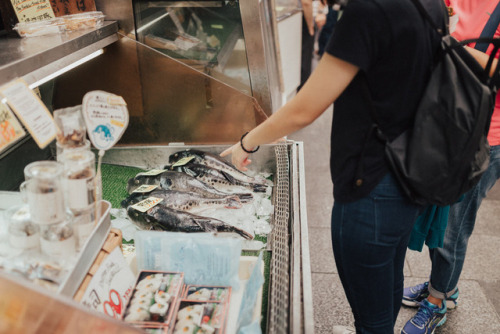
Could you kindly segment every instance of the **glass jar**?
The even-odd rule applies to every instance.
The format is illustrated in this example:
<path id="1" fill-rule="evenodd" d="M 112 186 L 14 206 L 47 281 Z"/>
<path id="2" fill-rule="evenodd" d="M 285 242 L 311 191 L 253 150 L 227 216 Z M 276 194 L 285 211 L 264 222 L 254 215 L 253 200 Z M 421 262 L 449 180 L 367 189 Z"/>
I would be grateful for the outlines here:
<path id="1" fill-rule="evenodd" d="M 85 138 L 86 128 L 82 113 L 82 105 L 60 109 L 54 110 L 54 120 L 57 126 L 57 142 L 66 147 L 77 147 L 84 146 L 85 142 Z"/>
<path id="2" fill-rule="evenodd" d="M 96 185 L 95 170 L 95 155 L 90 151 L 80 151 L 70 150 L 64 152 L 61 157 L 61 161 L 64 167 L 64 174 L 63 181 L 65 193 L 66 204 L 74 216 L 74 229 L 77 242 L 77 248 L 79 249 L 83 246 L 93 230 L 95 225 L 96 197 L 95 189 Z"/>
<path id="3" fill-rule="evenodd" d="M 26 204 L 25 206 L 11 208 L 5 211 L 5 216 L 8 227 L 8 236 L 11 247 L 24 250 L 35 250 L 39 249 L 40 243 L 40 227 L 32 222 L 30 217 L 29 208 Z"/>
<path id="4" fill-rule="evenodd" d="M 91 149 L 90 141 L 87 139 L 85 139 L 83 146 L 74 147 L 66 146 L 57 141 L 56 142 L 56 153 L 57 161 L 61 161 L 62 156 L 64 152 L 70 151 L 75 152 L 90 151 Z"/>
<path id="5" fill-rule="evenodd" d="M 43 225 L 58 223 L 64 221 L 66 214 L 64 202 L 62 182 L 63 165 L 54 161 L 39 161 L 28 164 L 25 168 L 24 171 L 26 181 L 22 183 L 20 189 L 24 199 L 28 203 L 31 220 L 35 223 Z"/>
<path id="6" fill-rule="evenodd" d="M 61 162 L 64 168 L 63 180 L 67 207 L 74 212 L 75 211 L 86 210 L 95 204 L 95 155 L 90 151 L 73 151 L 71 150 L 64 153 L 61 157 Z"/>
<path id="7" fill-rule="evenodd" d="M 76 240 L 71 217 L 65 221 L 57 224 L 45 225 L 41 227 L 41 237 L 40 241 L 42 253 L 55 260 L 62 260 L 70 262 L 76 253 Z"/>

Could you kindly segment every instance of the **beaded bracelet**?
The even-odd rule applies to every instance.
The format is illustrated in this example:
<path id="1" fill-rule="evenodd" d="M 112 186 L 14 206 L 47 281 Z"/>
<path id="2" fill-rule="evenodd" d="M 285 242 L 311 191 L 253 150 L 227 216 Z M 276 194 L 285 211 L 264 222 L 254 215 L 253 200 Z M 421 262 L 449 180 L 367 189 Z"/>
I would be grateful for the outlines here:
<path id="1" fill-rule="evenodd" d="M 240 140 L 240 145 L 244 152 L 249 153 L 249 154 L 257 152 L 260 147 L 261 146 L 256 146 L 258 147 L 253 150 L 249 150 L 245 149 L 245 147 L 243 145 L 243 138 L 250 132 L 245 132 L 247 133 L 243 134 Z"/>

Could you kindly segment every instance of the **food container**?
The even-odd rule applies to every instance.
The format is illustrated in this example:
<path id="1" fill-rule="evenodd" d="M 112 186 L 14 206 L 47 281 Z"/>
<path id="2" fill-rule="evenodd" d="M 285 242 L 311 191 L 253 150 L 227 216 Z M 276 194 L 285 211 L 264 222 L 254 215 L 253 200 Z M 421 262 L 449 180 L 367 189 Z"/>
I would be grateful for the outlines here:
<path id="1" fill-rule="evenodd" d="M 74 231 L 71 220 L 66 221 L 61 223 L 48 225 L 41 227 L 41 238 L 40 240 L 42 253 L 57 261 L 60 260 L 71 262 L 73 261 L 76 254 L 76 240 Z"/>
<path id="2" fill-rule="evenodd" d="M 64 167 L 63 182 L 66 205 L 74 216 L 74 226 L 75 236 L 77 240 L 77 250 L 83 245 L 93 230 L 95 222 L 96 199 L 95 185 L 95 156 L 93 152 L 86 150 L 81 150 L 69 149 L 60 156 L 60 160 Z"/>
<path id="3" fill-rule="evenodd" d="M 227 320 L 228 304 L 217 302 L 205 302 L 185 300 L 180 300 L 173 326 L 170 326 L 169 333 L 177 334 L 188 333 L 195 333 L 200 329 L 205 333 L 223 334 L 225 331 L 225 325 Z"/>
<path id="4" fill-rule="evenodd" d="M 66 146 L 62 144 L 58 141 L 56 141 L 56 155 L 57 161 L 60 161 L 62 157 L 63 153 L 68 152 L 68 151 L 75 152 L 90 151 L 91 149 L 91 145 L 89 140 L 85 138 L 83 146 L 72 147 Z"/>
<path id="5" fill-rule="evenodd" d="M 63 222 L 66 218 L 66 212 L 64 202 L 62 182 L 63 165 L 54 161 L 39 161 L 28 164 L 25 168 L 24 171 L 26 181 L 21 184 L 20 189 L 24 199 L 28 203 L 30 216 L 32 221 L 37 224 L 44 225 L 53 224 Z"/>
<path id="6" fill-rule="evenodd" d="M 91 12 L 87 12 L 78 14 L 66 15 L 59 18 L 64 20 L 66 31 L 74 31 L 84 29 L 97 28 L 103 25 L 105 15 L 99 11 L 95 11 Z"/>
<path id="7" fill-rule="evenodd" d="M 47 20 L 31 22 L 23 22 L 17 23 L 13 29 L 22 37 L 35 37 L 47 35 L 59 34 L 65 32 L 65 27 L 64 20 L 57 18 Z"/>
<path id="8" fill-rule="evenodd" d="M 54 120 L 57 126 L 57 142 L 65 148 L 71 148 L 84 146 L 85 142 L 86 126 L 82 114 L 82 109 L 81 104 L 77 106 L 54 110 Z"/>
<path id="9" fill-rule="evenodd" d="M 218 287 L 198 285 L 187 285 L 183 291 L 182 298 L 186 300 L 199 301 L 211 302 L 212 301 L 224 303 L 229 303 L 232 288 L 229 286 L 224 286 Z"/>
<path id="10" fill-rule="evenodd" d="M 5 217 L 8 224 L 8 236 L 11 247 L 26 250 L 37 250 L 40 245 L 40 227 L 31 221 L 28 206 L 24 206 L 11 208 L 5 212 Z"/>
<path id="11" fill-rule="evenodd" d="M 172 318 L 175 312 L 176 306 L 183 290 L 184 278 L 184 274 L 179 272 L 140 271 L 133 293 L 124 313 L 123 320 L 137 327 L 146 328 L 162 328 L 167 329 L 172 322 Z"/>
<path id="12" fill-rule="evenodd" d="M 67 206 L 71 210 L 75 213 L 78 212 L 85 211 L 94 206 L 96 200 L 95 197 L 95 156 L 93 152 L 89 151 L 69 151 L 62 154 L 61 161 L 64 167 L 63 181 Z"/>

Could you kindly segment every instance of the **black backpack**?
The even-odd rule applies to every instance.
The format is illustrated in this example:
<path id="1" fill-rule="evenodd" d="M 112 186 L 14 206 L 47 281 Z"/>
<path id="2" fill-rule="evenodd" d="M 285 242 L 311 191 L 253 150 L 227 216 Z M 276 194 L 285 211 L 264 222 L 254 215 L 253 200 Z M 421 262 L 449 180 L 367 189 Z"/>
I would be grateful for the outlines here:
<path id="1" fill-rule="evenodd" d="M 375 124 L 373 126 L 379 138 L 385 142 L 385 153 L 391 168 L 407 196 L 415 203 L 423 205 L 449 205 L 457 202 L 462 195 L 476 185 L 488 167 L 490 150 L 486 139 L 495 103 L 496 85 L 500 66 L 496 66 L 494 77 L 489 76 L 493 60 L 500 47 L 500 39 L 484 38 L 464 41 L 460 43 L 450 36 L 448 31 L 443 32 L 435 24 L 419 0 L 412 0 L 419 11 L 441 37 L 441 47 L 429 80 L 419 103 L 412 127 L 390 142 L 379 127 L 373 104 L 366 84 L 366 95 L 372 106 L 371 114 Z M 462 46 L 474 41 L 482 43 L 492 43 L 494 47 L 485 70 Z"/>

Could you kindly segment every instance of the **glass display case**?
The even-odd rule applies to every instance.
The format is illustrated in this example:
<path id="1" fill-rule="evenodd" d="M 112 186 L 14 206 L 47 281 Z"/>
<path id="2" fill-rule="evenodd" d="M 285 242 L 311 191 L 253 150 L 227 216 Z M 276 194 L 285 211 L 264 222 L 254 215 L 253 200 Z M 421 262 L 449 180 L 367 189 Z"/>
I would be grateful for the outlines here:
<path id="1" fill-rule="evenodd" d="M 251 88 L 248 61 L 243 31 L 240 7 L 237 1 L 137 1 L 133 1 L 136 27 L 136 39 L 140 42 L 149 46 L 202 72 L 206 73 L 247 94 L 251 94 Z"/>
<path id="2" fill-rule="evenodd" d="M 106 14 L 107 19 L 117 20 L 124 35 L 155 49 L 246 94 L 255 98 L 265 114 L 269 116 L 282 105 L 282 87 L 281 70 L 278 47 L 274 0 L 245 1 L 231 0 L 193 0 L 189 1 L 175 0 L 166 1 L 156 0 L 116 0 L 112 2 L 104 0 L 96 0 L 96 6 Z"/>

